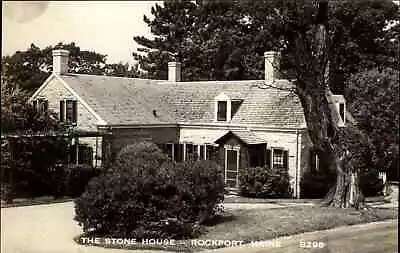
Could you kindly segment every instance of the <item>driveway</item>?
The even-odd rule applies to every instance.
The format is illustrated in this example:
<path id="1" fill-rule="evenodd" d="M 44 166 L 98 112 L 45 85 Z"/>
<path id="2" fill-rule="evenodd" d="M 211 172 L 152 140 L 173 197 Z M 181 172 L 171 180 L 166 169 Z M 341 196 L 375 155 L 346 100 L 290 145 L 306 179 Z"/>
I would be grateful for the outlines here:
<path id="1" fill-rule="evenodd" d="M 1 208 L 1 252 L 8 253 L 94 253 L 110 253 L 114 252 L 119 253 L 147 252 L 145 253 L 155 252 L 160 253 L 160 251 L 152 251 L 138 250 L 134 251 L 111 249 L 96 247 L 78 245 L 73 241 L 73 237 L 81 233 L 81 229 L 73 219 L 74 215 L 74 206 L 73 202 L 65 202 L 56 204 L 6 208 Z"/>
<path id="2" fill-rule="evenodd" d="M 112 253 L 110 252 L 123 253 L 143 252 L 150 253 L 159 253 L 164 251 L 135 250 L 135 251 L 111 249 L 107 249 L 99 247 L 82 246 L 75 243 L 72 238 L 82 232 L 80 228 L 73 219 L 74 215 L 74 209 L 73 202 L 66 202 L 57 204 L 7 208 L 1 208 L 1 252 L 10 253 L 51 253 L 55 252 L 62 253 Z M 397 220 L 367 224 L 351 226 L 287 237 L 279 239 L 282 247 L 278 248 L 268 247 L 260 247 L 226 248 L 213 251 L 214 253 L 221 252 L 241 252 L 245 253 L 260 252 L 348 252 L 396 252 L 397 248 Z M 234 208 L 273 208 L 281 207 L 280 205 L 268 204 L 261 204 L 260 206 L 252 204 L 231 204 L 226 206 L 227 209 Z M 327 244 L 321 249 L 301 249 L 299 246 L 300 240 L 323 242 Z"/>

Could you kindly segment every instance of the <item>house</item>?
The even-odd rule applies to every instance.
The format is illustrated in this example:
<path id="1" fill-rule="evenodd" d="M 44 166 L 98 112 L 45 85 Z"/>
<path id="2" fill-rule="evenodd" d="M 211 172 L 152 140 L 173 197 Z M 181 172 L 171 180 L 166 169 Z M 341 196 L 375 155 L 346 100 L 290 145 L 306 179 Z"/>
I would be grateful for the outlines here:
<path id="1" fill-rule="evenodd" d="M 124 146 L 139 140 L 150 140 L 159 145 L 175 162 L 195 158 L 200 159 L 216 158 L 224 168 L 226 187 L 234 189 L 238 187 L 240 170 L 256 166 L 268 165 L 288 170 L 295 198 L 300 196 L 300 178 L 304 171 L 319 167 L 318 158 L 313 153 L 301 104 L 298 97 L 291 91 L 292 85 L 289 80 L 279 79 L 279 73 L 276 67 L 279 63 L 279 52 L 265 52 L 265 80 L 235 81 L 209 81 L 187 82 L 181 81 L 181 65 L 177 62 L 169 62 L 168 67 L 168 80 L 155 80 L 76 74 L 68 73 L 68 51 L 56 49 L 53 53 L 53 72 L 29 100 L 33 103 L 45 103 L 48 108 L 58 113 L 60 121 L 68 122 L 75 131 L 82 131 L 87 134 L 75 137 L 75 162 L 89 162 L 98 167 L 114 155 Z M 342 122 L 344 125 L 344 100 L 342 96 L 333 95 L 331 101 L 343 115 Z"/>

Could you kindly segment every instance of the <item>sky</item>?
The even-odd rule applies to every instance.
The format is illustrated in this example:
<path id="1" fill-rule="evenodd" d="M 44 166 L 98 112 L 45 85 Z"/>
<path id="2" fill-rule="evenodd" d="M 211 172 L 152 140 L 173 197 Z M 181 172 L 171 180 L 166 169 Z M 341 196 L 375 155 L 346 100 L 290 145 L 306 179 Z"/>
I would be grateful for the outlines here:
<path id="1" fill-rule="evenodd" d="M 133 40 L 133 36 L 142 36 L 151 37 L 150 30 L 143 20 L 143 14 L 152 18 L 150 10 L 156 2 L 161 3 L 163 1 L 2 1 L 2 55 L 10 55 L 18 51 L 26 50 L 33 43 L 41 48 L 63 42 L 67 43 L 74 42 L 83 50 L 88 50 L 107 55 L 107 62 L 112 63 L 124 62 L 135 63 L 131 53 L 136 51 L 138 45 Z"/>

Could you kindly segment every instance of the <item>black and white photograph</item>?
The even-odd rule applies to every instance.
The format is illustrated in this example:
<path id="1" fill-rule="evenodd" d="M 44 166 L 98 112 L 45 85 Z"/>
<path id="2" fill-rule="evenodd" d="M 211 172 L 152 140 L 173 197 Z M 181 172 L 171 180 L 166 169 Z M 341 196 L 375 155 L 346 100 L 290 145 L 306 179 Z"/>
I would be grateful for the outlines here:
<path id="1" fill-rule="evenodd" d="M 2 1 L 1 100 L 1 253 L 171 253 L 176 252 L 203 253 L 398 253 L 400 80 L 400 1 L 386 0 L 176 0 L 154 1 L 15 1 Z"/>

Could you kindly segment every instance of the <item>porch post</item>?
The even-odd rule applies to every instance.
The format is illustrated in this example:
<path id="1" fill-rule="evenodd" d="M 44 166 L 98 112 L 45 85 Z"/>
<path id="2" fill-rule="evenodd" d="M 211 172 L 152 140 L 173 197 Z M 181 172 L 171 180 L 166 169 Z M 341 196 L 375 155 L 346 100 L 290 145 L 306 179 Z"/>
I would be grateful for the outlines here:
<path id="1" fill-rule="evenodd" d="M 172 161 L 175 161 L 174 154 L 175 156 L 174 151 L 174 143 L 172 143 L 172 150 L 171 155 Z"/>
<path id="2" fill-rule="evenodd" d="M 75 142 L 75 146 L 76 152 L 75 157 L 76 161 L 76 165 L 80 164 L 79 163 L 79 139 L 80 138 L 76 137 Z"/>
<path id="3" fill-rule="evenodd" d="M 183 161 L 186 161 L 186 143 L 183 143 Z"/>

